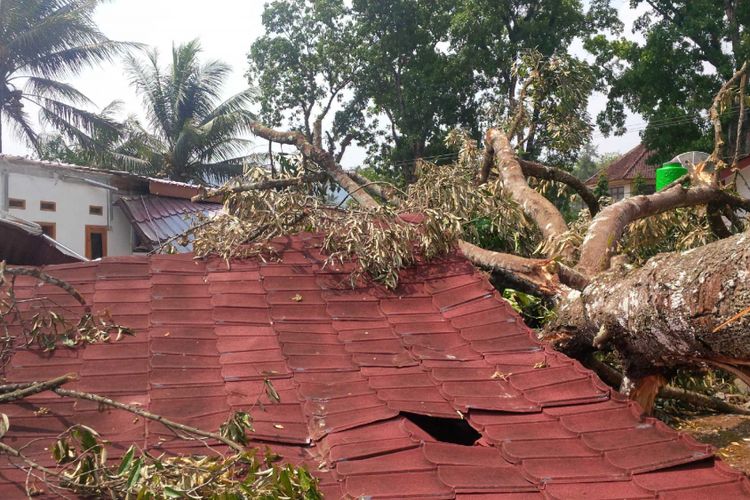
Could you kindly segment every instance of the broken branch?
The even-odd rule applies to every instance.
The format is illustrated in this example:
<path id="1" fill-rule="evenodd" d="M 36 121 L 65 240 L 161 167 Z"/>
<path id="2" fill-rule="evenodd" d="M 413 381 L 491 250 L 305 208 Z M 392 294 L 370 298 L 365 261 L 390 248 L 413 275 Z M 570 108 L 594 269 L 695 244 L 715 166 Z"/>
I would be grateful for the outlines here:
<path id="1" fill-rule="evenodd" d="M 216 440 L 239 452 L 243 452 L 244 448 L 239 444 L 216 433 L 212 432 L 204 431 L 200 429 L 175 422 L 166 418 L 135 406 L 121 403 L 105 397 L 94 394 L 71 390 L 63 389 L 58 387 L 51 390 L 59 395 L 79 399 L 87 400 L 123 410 L 160 423 L 167 427 L 185 432 L 189 434 L 195 435 Z"/>
<path id="2" fill-rule="evenodd" d="M 58 377 L 54 378 L 44 382 L 37 382 L 29 384 L 25 387 L 19 388 L 9 392 L 0 395 L 0 403 L 3 403 L 25 398 L 31 395 L 46 391 L 55 389 L 68 382 L 77 380 L 77 374 L 71 373 Z"/>
<path id="3" fill-rule="evenodd" d="M 256 190 L 261 190 L 274 189 L 301 185 L 316 182 L 323 182 L 328 178 L 328 174 L 323 172 L 319 173 L 307 174 L 299 177 L 288 179 L 269 179 L 261 182 L 233 185 L 226 185 L 219 188 L 206 190 L 191 198 L 191 202 L 198 202 L 221 196 Z"/>
<path id="4" fill-rule="evenodd" d="M 489 129 L 485 138 L 486 150 L 485 154 L 493 154 L 499 174 L 499 180 L 511 196 L 523 209 L 536 224 L 546 239 L 552 241 L 559 239 L 568 231 L 568 227 L 560 211 L 547 199 L 528 185 L 521 166 L 511 146 L 507 136 L 497 129 Z M 561 256 L 567 259 L 572 259 L 573 249 L 570 245 L 566 245 L 561 251 Z"/>
<path id="5" fill-rule="evenodd" d="M 721 202 L 736 208 L 750 209 L 750 201 L 738 197 L 716 186 L 703 185 L 687 189 L 679 183 L 672 187 L 650 195 L 643 195 L 627 198 L 605 208 L 595 217 L 588 230 L 581 246 L 581 257 L 575 269 L 587 276 L 591 276 L 608 269 L 612 255 L 626 228 L 631 222 L 678 208 L 707 204 L 711 202 Z"/>
<path id="6" fill-rule="evenodd" d="M 559 182 L 568 186 L 578 194 L 586 204 L 592 217 L 593 217 L 599 212 L 600 208 L 598 200 L 591 190 L 580 180 L 571 174 L 563 170 L 528 160 L 518 159 L 525 177 L 533 177 L 541 179 Z"/>

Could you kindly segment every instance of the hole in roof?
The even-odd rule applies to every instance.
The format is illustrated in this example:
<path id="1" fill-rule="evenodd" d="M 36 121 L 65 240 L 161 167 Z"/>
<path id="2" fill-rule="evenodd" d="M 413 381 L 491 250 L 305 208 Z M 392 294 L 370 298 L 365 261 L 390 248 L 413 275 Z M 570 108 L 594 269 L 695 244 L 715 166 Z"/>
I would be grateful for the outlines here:
<path id="1" fill-rule="evenodd" d="M 436 417 L 404 412 L 400 414 L 440 442 L 469 446 L 474 445 L 481 436 L 477 431 L 470 426 L 466 420 Z"/>

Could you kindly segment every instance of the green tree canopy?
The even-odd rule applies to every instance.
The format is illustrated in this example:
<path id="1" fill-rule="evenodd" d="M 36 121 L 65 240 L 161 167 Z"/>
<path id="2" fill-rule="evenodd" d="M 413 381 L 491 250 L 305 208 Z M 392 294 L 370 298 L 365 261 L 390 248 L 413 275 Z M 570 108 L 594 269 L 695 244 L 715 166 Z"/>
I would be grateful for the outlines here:
<path id="1" fill-rule="evenodd" d="M 602 33 L 586 45 L 597 56 L 597 67 L 601 68 L 601 76 L 610 82 L 608 106 L 599 116 L 597 121 L 604 132 L 623 133 L 626 108 L 641 114 L 649 123 L 643 134 L 643 140 L 647 147 L 656 153 L 655 161 L 665 161 L 679 153 L 692 150 L 712 151 L 713 147 L 707 110 L 722 83 L 730 78 L 735 69 L 750 57 L 750 38 L 746 35 L 750 29 L 750 7 L 746 0 L 631 0 L 632 8 L 644 4 L 649 8 L 635 23 L 633 30 L 644 38 L 643 43 L 632 38 L 607 39 Z M 736 121 L 736 110 L 729 109 L 728 115 L 733 112 Z"/>
<path id="2" fill-rule="evenodd" d="M 263 19 L 266 34 L 254 43 L 249 54 L 249 79 L 260 88 L 261 119 L 270 123 L 302 130 L 312 142 L 321 115 L 326 121 L 328 148 L 354 141 L 369 150 L 369 165 L 381 174 L 413 182 L 415 158 L 446 154 L 445 135 L 457 126 L 469 131 L 477 140 L 486 125 L 510 120 L 518 106 L 521 84 L 535 74 L 545 73 L 545 78 L 528 87 L 527 120 L 529 139 L 522 142 L 529 156 L 537 157 L 556 149 L 575 128 L 582 140 L 564 151 L 571 159 L 585 140 L 589 129 L 585 106 L 594 84 L 588 65 L 566 54 L 573 39 L 589 37 L 604 27 L 617 31 L 620 25 L 607 0 L 592 2 L 586 11 L 580 1 L 492 2 L 477 0 L 446 1 L 391 0 L 387 1 L 354 0 L 349 7 L 341 0 L 278 0 L 267 4 Z M 530 53 L 536 55 L 536 65 L 524 65 L 530 71 L 518 73 Z M 558 82 L 548 78 L 550 72 L 558 73 Z M 334 108 L 335 119 L 325 118 Z M 572 127 L 582 122 L 586 127 Z"/>
<path id="3" fill-rule="evenodd" d="M 67 139 L 90 148 L 97 148 L 96 134 L 117 129 L 114 123 L 104 116 L 82 109 L 93 104 L 86 96 L 69 84 L 64 82 L 65 78 L 84 69 L 109 60 L 133 45 L 110 40 L 97 27 L 93 21 L 94 10 L 101 2 L 97 0 L 1 0 L 0 5 L 0 131 L 6 122 L 35 149 L 39 149 L 38 135 L 29 114 L 29 109 L 38 109 L 41 121 L 52 126 Z M 0 153 L 2 144 L 0 137 Z"/>
<path id="4" fill-rule="evenodd" d="M 249 158 L 244 152 L 248 141 L 242 137 L 255 117 L 247 109 L 253 97 L 253 90 L 249 89 L 221 102 L 221 87 L 230 71 L 229 66 L 219 61 L 199 62 L 200 44 L 196 39 L 185 44 L 174 46 L 172 52 L 172 63 L 165 68 L 160 67 L 157 51 L 150 52 L 145 62 L 133 56 L 127 57 L 126 64 L 130 81 L 142 98 L 148 120 L 147 128 L 132 119 L 128 122 L 120 144 L 114 148 L 114 159 L 126 166 L 137 165 L 143 172 L 155 175 L 163 175 L 173 180 L 184 181 L 200 181 L 211 184 L 241 173 L 244 162 Z"/>

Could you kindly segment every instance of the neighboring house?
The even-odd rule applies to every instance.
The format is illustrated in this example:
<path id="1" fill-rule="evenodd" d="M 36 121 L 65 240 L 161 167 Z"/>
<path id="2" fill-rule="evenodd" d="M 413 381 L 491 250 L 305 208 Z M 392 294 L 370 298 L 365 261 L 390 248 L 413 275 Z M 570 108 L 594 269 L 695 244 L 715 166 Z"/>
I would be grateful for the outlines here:
<path id="1" fill-rule="evenodd" d="M 32 160 L 20 157 L 0 155 L 0 212 L 38 225 L 43 233 L 74 253 L 92 259 L 108 256 L 130 255 L 136 252 L 153 250 L 166 240 L 188 228 L 191 213 L 216 211 L 221 205 L 210 203 L 192 203 L 189 198 L 199 192 L 195 186 L 139 176 L 125 172 L 105 170 L 53 162 Z M 136 204 L 145 207 L 145 213 L 136 213 L 132 206 Z M 177 249 L 187 251 L 187 247 Z"/>
<path id="2" fill-rule="evenodd" d="M 651 154 L 644 145 L 639 144 L 608 166 L 605 171 L 596 173 L 586 181 L 586 185 L 593 189 L 597 184 L 599 177 L 603 174 L 607 177 L 610 195 L 616 202 L 633 194 L 633 184 L 639 173 L 646 183 L 646 189 L 644 194 L 653 193 L 655 189 L 655 170 L 657 166 L 647 163 Z"/>
<path id="3" fill-rule="evenodd" d="M 286 462 L 303 465 L 318 479 L 325 498 L 414 499 L 746 498 L 750 493 L 750 481 L 715 457 L 711 448 L 641 413 L 640 407 L 603 383 L 590 369 L 541 343 L 488 281 L 485 274 L 456 254 L 403 270 L 400 287 L 393 291 L 361 278 L 353 289 L 351 279 L 352 264 L 329 265 L 320 235 L 301 234 L 272 241 L 278 259 L 251 258 L 227 262 L 221 258 L 195 259 L 190 254 L 125 257 L 45 269 L 50 274 L 67 280 L 100 308 L 111 310 L 114 322 L 134 328 L 136 335 L 79 349 L 59 349 L 44 355 L 20 351 L 9 359 L 2 376 L 14 383 L 52 379 L 69 372 L 77 373 L 76 390 L 100 393 L 187 425 L 214 431 L 237 410 L 251 412 L 254 430 L 248 433 L 249 446 L 268 450 Z M 44 392 L 24 400 L 7 402 L 2 410 L 10 416 L 10 426 L 2 441 L 42 466 L 55 466 L 49 449 L 63 430 L 78 422 L 95 428 L 108 443 L 109 458 L 116 463 L 132 443 L 156 456 L 173 453 L 197 455 L 227 450 L 219 443 L 184 439 L 157 421 Z M 0 455 L 0 498 L 22 498 L 28 488 L 51 495 L 55 492 L 26 472 L 24 462 L 6 453 Z M 40 307 L 35 301 L 51 289 L 27 278 L 18 281 L 16 293 L 28 299 L 22 308 Z M 274 403 L 267 394 L 269 382 L 279 399 Z"/>

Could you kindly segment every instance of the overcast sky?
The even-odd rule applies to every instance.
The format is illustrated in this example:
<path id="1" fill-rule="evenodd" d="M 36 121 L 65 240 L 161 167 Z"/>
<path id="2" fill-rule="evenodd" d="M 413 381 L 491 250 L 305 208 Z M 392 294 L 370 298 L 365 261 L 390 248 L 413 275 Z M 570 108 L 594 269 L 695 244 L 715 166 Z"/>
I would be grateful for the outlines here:
<path id="1" fill-rule="evenodd" d="M 231 95 L 245 88 L 247 83 L 243 75 L 246 68 L 246 55 L 253 40 L 262 33 L 261 18 L 264 0 L 112 0 L 98 7 L 96 20 L 102 31 L 112 39 L 140 42 L 159 49 L 166 63 L 173 42 L 180 43 L 199 38 L 204 48 L 202 59 L 219 59 L 231 65 L 234 70 L 224 89 L 226 96 Z M 120 63 L 116 62 L 86 72 L 71 79 L 71 83 L 86 94 L 101 108 L 114 100 L 124 101 L 126 114 L 140 113 L 141 103 L 129 86 Z M 638 128 L 643 122 L 638 117 L 630 116 L 627 123 L 634 125 L 625 136 L 604 138 L 595 130 L 594 141 L 600 152 L 625 152 L 639 142 Z M 10 154 L 29 154 L 28 148 L 16 138 L 7 135 L 8 127 L 4 127 L 4 150 Z M 627 0 L 614 0 L 626 25 L 628 34 L 636 13 L 629 9 Z M 354 166 L 362 161 L 362 150 L 351 150 L 344 159 L 345 166 Z M 593 117 L 605 104 L 604 96 L 593 96 L 589 110 Z M 580 48 L 574 47 L 572 51 L 580 55 Z"/>

